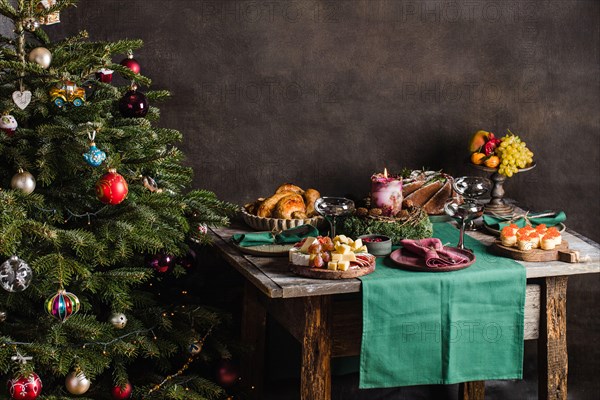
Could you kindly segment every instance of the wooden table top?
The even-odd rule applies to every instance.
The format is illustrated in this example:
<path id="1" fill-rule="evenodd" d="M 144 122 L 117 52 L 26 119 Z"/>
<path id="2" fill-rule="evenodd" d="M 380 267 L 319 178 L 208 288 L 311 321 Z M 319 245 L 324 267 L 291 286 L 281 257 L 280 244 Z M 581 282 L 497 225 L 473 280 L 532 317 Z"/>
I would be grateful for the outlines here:
<path id="1" fill-rule="evenodd" d="M 288 270 L 288 257 L 262 257 L 243 254 L 230 243 L 231 236 L 236 233 L 252 232 L 253 230 L 240 223 L 224 228 L 215 228 L 211 229 L 214 240 L 214 246 L 229 263 L 266 295 L 271 298 L 286 298 L 361 292 L 361 282 L 358 278 L 343 280 L 321 280 L 305 278 L 295 275 Z M 582 263 L 567 263 L 559 261 L 545 262 L 530 262 L 518 261 L 525 266 L 528 279 L 535 278 L 595 273 L 600 273 L 600 245 L 570 230 L 566 230 L 561 236 L 569 243 L 569 247 L 580 252 Z M 467 232 L 467 234 L 485 244 L 490 244 L 494 241 L 495 237 L 479 231 Z"/>

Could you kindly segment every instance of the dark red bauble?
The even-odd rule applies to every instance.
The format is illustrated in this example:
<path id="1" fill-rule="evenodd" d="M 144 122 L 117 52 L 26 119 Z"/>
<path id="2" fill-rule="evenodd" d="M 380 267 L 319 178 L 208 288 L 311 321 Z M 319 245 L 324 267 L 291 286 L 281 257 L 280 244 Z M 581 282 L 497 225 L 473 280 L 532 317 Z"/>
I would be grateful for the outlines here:
<path id="1" fill-rule="evenodd" d="M 136 90 L 130 90 L 119 100 L 119 110 L 124 117 L 131 118 L 140 118 L 145 116 L 148 112 L 149 106 L 148 101 L 144 93 L 140 92 Z"/>
<path id="2" fill-rule="evenodd" d="M 113 169 L 111 169 L 96 182 L 96 194 L 98 199 L 105 204 L 116 205 L 122 202 L 127 197 L 128 191 L 128 185 L 124 178 Z"/>
<path id="3" fill-rule="evenodd" d="M 132 393 L 132 385 L 128 382 L 122 389 L 120 386 L 116 386 L 112 388 L 111 393 L 113 399 L 117 400 L 121 400 L 130 398 Z"/>
<path id="4" fill-rule="evenodd" d="M 196 254 L 194 250 L 190 249 L 185 257 L 180 257 L 177 259 L 177 263 L 186 269 L 191 269 L 195 266 L 196 258 Z"/>
<path id="5" fill-rule="evenodd" d="M 159 273 L 164 273 L 168 272 L 172 269 L 174 265 L 175 259 L 174 257 L 163 253 L 159 253 L 154 255 L 149 256 L 146 260 L 147 265 L 155 269 Z"/>
<path id="6" fill-rule="evenodd" d="M 21 376 L 8 380 L 7 385 L 11 399 L 28 400 L 35 400 L 40 394 L 42 390 L 42 382 L 38 375 L 34 373 L 32 373 L 27 376 Z"/>
<path id="7" fill-rule="evenodd" d="M 128 57 L 121 61 L 121 65 L 129 69 L 136 74 L 139 74 L 141 70 L 140 64 L 133 58 Z"/>
<path id="8" fill-rule="evenodd" d="M 216 379 L 218 383 L 222 386 L 226 387 L 231 386 L 236 383 L 239 378 L 239 369 L 237 365 L 230 360 L 224 359 L 219 362 L 216 373 Z"/>

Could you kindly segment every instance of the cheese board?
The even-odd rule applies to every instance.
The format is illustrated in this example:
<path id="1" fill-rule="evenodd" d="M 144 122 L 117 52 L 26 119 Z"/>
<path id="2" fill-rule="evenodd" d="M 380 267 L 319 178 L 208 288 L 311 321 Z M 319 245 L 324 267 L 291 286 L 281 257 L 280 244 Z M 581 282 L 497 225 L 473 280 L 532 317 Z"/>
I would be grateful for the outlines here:
<path id="1" fill-rule="evenodd" d="M 376 257 L 367 252 L 367 246 L 363 244 L 362 239 L 353 240 L 342 234 L 333 238 L 320 236 L 316 237 L 308 237 L 297 243 L 289 250 L 289 269 L 295 274 L 310 278 L 321 279 L 351 279 L 371 273 L 375 270 Z"/>
<path id="2" fill-rule="evenodd" d="M 533 249 L 529 250 L 523 250 L 513 247 L 504 246 L 501 240 L 497 239 L 491 244 L 491 250 L 498 255 L 522 261 L 536 262 L 557 261 L 557 260 L 570 263 L 575 263 L 579 262 L 579 251 L 569 249 L 568 244 L 569 243 L 564 240 L 552 250 Z"/>
<path id="3" fill-rule="evenodd" d="M 309 267 L 294 264 L 290 263 L 289 265 L 290 271 L 298 275 L 305 277 L 319 279 L 329 279 L 334 280 L 355 278 L 369 274 L 375 271 L 375 263 L 374 261 L 366 267 L 351 267 L 345 271 L 341 271 L 337 270 L 333 271 L 328 269 Z"/>

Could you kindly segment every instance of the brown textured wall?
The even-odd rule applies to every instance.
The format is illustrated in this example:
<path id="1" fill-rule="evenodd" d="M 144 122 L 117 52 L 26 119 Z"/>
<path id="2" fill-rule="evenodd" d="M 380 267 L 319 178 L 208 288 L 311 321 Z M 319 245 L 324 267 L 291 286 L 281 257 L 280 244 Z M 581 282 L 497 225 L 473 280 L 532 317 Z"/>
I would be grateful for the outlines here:
<path id="1" fill-rule="evenodd" d="M 82 1 L 78 9 L 64 14 L 65 23 L 52 29 L 59 34 L 86 28 L 94 39 L 141 37 L 147 45 L 136 56 L 156 87 L 171 89 L 175 98 L 163 106 L 163 124 L 183 131 L 186 137 L 183 147 L 196 171 L 196 185 L 213 190 L 223 198 L 240 203 L 271 192 L 280 182 L 291 181 L 321 189 L 326 194 L 367 193 L 370 173 L 383 168 L 443 168 L 453 174 L 475 173 L 463 163 L 468 135 L 481 128 L 502 134 L 508 128 L 522 136 L 536 153 L 538 168 L 508 181 L 507 194 L 536 209 L 565 209 L 571 227 L 599 242 L 600 146 L 599 2 L 592 1 L 315 1 L 183 1 L 106 1 Z"/>
<path id="2" fill-rule="evenodd" d="M 107 0 L 81 2 L 78 8 L 63 14 L 63 23 L 50 29 L 55 36 L 87 29 L 93 39 L 143 38 L 147 46 L 136 54 L 145 74 L 154 79 L 154 88 L 172 90 L 174 98 L 162 106 L 162 125 L 180 129 L 186 136 L 182 146 L 196 172 L 195 185 L 213 190 L 222 198 L 239 203 L 270 193 L 280 182 L 291 181 L 304 186 L 314 186 L 331 195 L 361 195 L 368 191 L 368 178 L 375 170 L 425 167 L 443 169 L 455 175 L 475 173 L 465 162 L 468 135 L 481 128 L 502 134 L 507 127 L 522 136 L 536 154 L 538 168 L 512 178 L 506 186 L 508 195 L 537 210 L 562 209 L 568 214 L 568 226 L 600 242 L 600 158 L 600 21 L 599 1 L 367 1 L 267 0 L 263 1 Z M 570 316 L 571 380 L 576 398 L 586 398 L 599 390 L 588 370 L 598 369 L 598 339 L 599 315 L 590 310 L 598 301 L 598 278 L 571 278 L 570 293 Z"/>

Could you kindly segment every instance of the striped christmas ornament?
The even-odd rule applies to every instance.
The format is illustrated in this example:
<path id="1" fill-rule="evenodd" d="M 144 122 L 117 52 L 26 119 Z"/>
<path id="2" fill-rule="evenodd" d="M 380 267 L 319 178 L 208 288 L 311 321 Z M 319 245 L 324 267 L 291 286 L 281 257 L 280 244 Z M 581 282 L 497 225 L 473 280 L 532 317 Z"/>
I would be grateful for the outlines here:
<path id="1" fill-rule="evenodd" d="M 45 301 L 45 308 L 48 314 L 58 319 L 62 322 L 64 322 L 71 316 L 78 312 L 80 308 L 80 302 L 76 295 L 75 295 L 62 289 L 56 294 Z"/>

